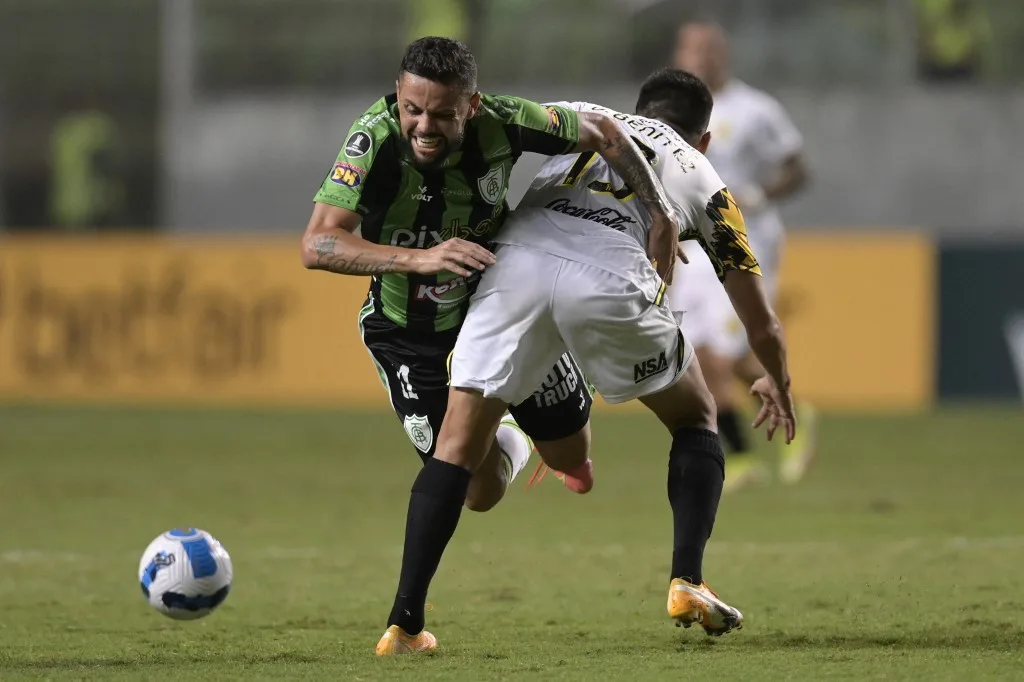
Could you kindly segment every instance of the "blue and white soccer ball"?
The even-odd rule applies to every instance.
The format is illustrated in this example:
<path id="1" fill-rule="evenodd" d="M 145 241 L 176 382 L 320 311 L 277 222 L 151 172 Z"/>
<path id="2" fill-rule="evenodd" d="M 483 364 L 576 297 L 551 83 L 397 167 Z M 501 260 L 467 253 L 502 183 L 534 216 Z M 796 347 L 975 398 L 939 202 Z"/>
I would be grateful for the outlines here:
<path id="1" fill-rule="evenodd" d="M 226 599 L 232 582 L 233 574 L 232 563 L 227 551 L 212 535 L 200 529 L 189 528 L 171 530 L 155 538 L 145 550 L 139 565 L 139 578 L 142 591 L 151 606 L 166 616 L 180 620 L 191 620 L 201 618 L 209 614 Z"/>

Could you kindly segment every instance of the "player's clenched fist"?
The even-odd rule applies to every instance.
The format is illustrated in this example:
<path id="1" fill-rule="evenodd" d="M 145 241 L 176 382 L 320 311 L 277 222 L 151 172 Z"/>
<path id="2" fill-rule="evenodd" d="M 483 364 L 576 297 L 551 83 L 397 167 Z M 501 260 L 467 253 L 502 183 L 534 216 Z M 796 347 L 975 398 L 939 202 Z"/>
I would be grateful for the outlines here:
<path id="1" fill-rule="evenodd" d="M 431 248 L 418 253 L 414 262 L 414 273 L 425 275 L 433 275 L 445 270 L 464 277 L 470 277 L 474 271 L 481 271 L 496 262 L 494 255 L 483 246 L 458 238 L 451 238 Z"/>

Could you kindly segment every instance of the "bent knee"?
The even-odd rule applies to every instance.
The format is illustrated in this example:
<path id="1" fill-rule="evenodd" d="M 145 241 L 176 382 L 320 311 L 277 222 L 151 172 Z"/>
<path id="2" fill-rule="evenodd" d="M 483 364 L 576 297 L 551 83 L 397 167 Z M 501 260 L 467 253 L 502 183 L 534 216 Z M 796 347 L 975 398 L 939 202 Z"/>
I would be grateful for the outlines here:
<path id="1" fill-rule="evenodd" d="M 440 460 L 475 471 L 481 466 L 481 457 L 478 448 L 461 434 L 451 436 L 446 435 L 438 441 L 434 457 Z"/>
<path id="2" fill-rule="evenodd" d="M 464 507 L 471 511 L 478 512 L 485 512 L 495 507 L 504 496 L 508 482 L 503 467 L 498 466 L 492 467 L 485 466 L 476 472 L 471 480 Z"/>
<path id="3" fill-rule="evenodd" d="M 467 509 L 474 512 L 486 512 L 494 508 L 500 500 L 501 496 L 467 496 L 464 506 Z"/>
<path id="4" fill-rule="evenodd" d="M 717 433 L 717 405 L 714 395 L 704 382 L 695 382 L 687 386 L 688 397 L 672 408 L 669 415 L 659 415 L 671 433 L 681 428 L 699 428 Z"/>
<path id="5" fill-rule="evenodd" d="M 541 458 L 547 466 L 557 471 L 567 472 L 572 471 L 586 462 L 590 455 L 591 435 L 588 421 L 585 426 L 575 433 L 567 437 L 552 441 L 537 441 L 535 445 Z"/>

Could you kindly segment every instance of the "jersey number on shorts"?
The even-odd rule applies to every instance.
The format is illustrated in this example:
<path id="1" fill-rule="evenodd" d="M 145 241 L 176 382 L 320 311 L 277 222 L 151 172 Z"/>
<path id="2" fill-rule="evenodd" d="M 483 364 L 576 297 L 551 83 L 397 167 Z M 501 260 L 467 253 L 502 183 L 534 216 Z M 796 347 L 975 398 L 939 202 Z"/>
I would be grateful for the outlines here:
<path id="1" fill-rule="evenodd" d="M 410 370 L 409 366 L 402 364 L 397 371 L 397 375 L 399 379 L 401 391 L 404 398 L 409 399 L 418 399 L 418 394 L 414 391 L 409 378 Z"/>
<path id="2" fill-rule="evenodd" d="M 576 187 L 580 179 L 597 159 L 596 152 L 588 151 L 577 154 L 577 159 L 570 168 L 562 184 L 563 186 Z M 616 190 L 609 182 L 593 181 L 587 185 L 587 189 L 596 193 L 608 194 L 620 202 L 627 202 L 635 196 L 634 191 L 626 184 Z M 657 159 L 657 153 L 638 138 L 632 138 L 646 158 L 649 164 L 653 166 Z"/>

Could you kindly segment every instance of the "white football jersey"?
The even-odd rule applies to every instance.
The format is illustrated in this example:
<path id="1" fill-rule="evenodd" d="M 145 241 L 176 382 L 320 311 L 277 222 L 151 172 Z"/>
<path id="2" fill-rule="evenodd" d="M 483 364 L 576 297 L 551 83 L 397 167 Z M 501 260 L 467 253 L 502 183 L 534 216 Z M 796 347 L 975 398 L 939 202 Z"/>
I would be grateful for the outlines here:
<path id="1" fill-rule="evenodd" d="M 609 271 L 634 282 L 641 280 L 638 273 L 650 270 L 645 248 L 651 219 L 643 204 L 596 152 L 552 157 L 546 161 L 523 198 L 494 241 L 530 247 Z M 747 242 L 742 214 L 710 162 L 664 122 L 630 114 L 623 114 L 595 104 L 578 102 L 557 104 L 580 111 L 602 113 L 620 122 L 649 159 L 680 219 L 681 238 L 699 240 L 721 278 L 727 269 L 760 270 Z"/>
<path id="2" fill-rule="evenodd" d="M 762 186 L 771 179 L 785 160 L 801 151 L 803 144 L 802 137 L 780 103 L 769 95 L 738 80 L 732 80 L 720 91 L 714 94 L 714 104 L 709 125 L 712 136 L 707 157 L 726 184 L 742 198 L 744 188 L 754 185 Z M 767 202 L 756 211 L 747 210 L 746 217 L 750 238 L 755 247 L 755 253 L 760 254 L 759 245 L 781 237 L 783 226 L 776 207 L 773 202 Z"/>

